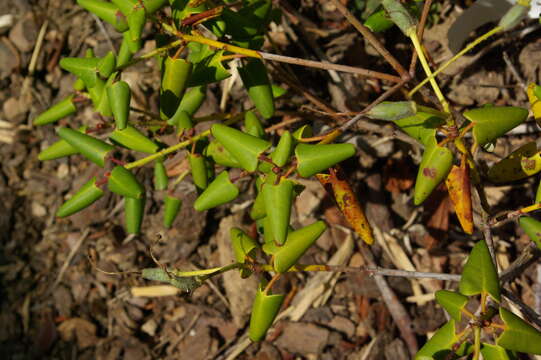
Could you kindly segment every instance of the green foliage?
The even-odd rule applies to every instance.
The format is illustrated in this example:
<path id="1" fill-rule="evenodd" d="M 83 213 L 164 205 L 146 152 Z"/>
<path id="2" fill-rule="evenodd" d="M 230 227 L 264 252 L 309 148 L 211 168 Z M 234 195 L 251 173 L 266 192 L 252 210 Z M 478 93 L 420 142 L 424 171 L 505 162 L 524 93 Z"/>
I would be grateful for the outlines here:
<path id="1" fill-rule="evenodd" d="M 338 164 L 356 154 L 355 146 L 348 143 L 333 143 L 345 129 L 340 126 L 314 139 L 311 125 L 265 132 L 275 118 L 275 99 L 287 93 L 284 88 L 272 84 L 269 69 L 260 50 L 269 23 L 279 17 L 270 0 L 245 0 L 229 6 L 214 6 L 214 2 L 193 2 L 185 0 L 77 0 L 78 4 L 122 32 L 122 42 L 116 57 L 113 51 L 98 59 L 91 50 L 82 58 L 71 57 L 60 60 L 61 68 L 75 75 L 74 92 L 33 120 L 35 125 L 51 124 L 77 112 L 86 99 L 105 124 L 96 128 L 82 127 L 78 132 L 67 127 L 58 128 L 59 140 L 38 155 L 41 161 L 79 154 L 101 167 L 101 175 L 91 179 L 58 209 L 57 217 L 65 217 L 84 209 L 104 195 L 103 185 L 107 183 L 108 190 L 124 198 L 126 231 L 130 234 L 141 234 L 147 190 L 137 179 L 135 168 L 154 162 L 154 190 L 164 191 L 163 226 L 171 228 L 184 202 L 176 186 L 188 170 L 176 181 L 169 182 L 165 164 L 169 153 L 184 151 L 198 196 L 194 204 L 196 211 L 204 211 L 229 203 L 255 188 L 250 216 L 257 226 L 249 235 L 237 227 L 231 228 L 230 239 L 236 262 L 217 269 L 186 272 L 162 267 L 142 270 L 142 278 L 166 283 L 190 293 L 208 278 L 229 270 L 238 270 L 243 279 L 257 273 L 260 283 L 253 305 L 248 334 L 253 341 L 262 340 L 279 312 L 285 295 L 272 294 L 273 283 L 284 273 L 306 268 L 298 262 L 328 226 L 321 220 L 299 229 L 292 228 L 291 217 L 294 200 L 304 189 L 296 179 L 315 176 L 327 188 L 354 229 L 361 223 L 369 234 L 370 229 L 353 191 L 339 171 Z M 411 94 L 403 101 L 387 101 L 376 104 L 360 115 L 373 119 L 388 121 L 407 135 L 425 147 L 415 183 L 413 203 L 420 205 L 445 179 L 448 187 L 470 195 L 470 183 L 481 187 L 485 174 L 476 167 L 473 149 L 491 144 L 528 118 L 528 109 L 488 106 L 467 110 L 462 114 L 468 121 L 461 123 L 437 89 L 437 80 L 429 78 L 443 110 L 417 104 Z M 439 290 L 435 298 L 451 317 L 418 352 L 416 359 L 446 359 L 453 355 L 482 354 L 487 359 L 511 359 L 514 351 L 541 354 L 541 333 L 503 307 L 499 307 L 500 322 L 494 320 L 498 310 L 487 302 L 488 296 L 500 304 L 500 287 L 498 275 L 486 243 L 482 239 L 474 247 L 464 267 L 458 291 Z M 158 116 L 141 110 L 151 122 L 132 120 L 130 85 L 123 79 L 123 71 L 141 60 L 154 58 L 161 75 Z M 204 118 L 194 116 L 207 97 L 207 84 L 219 82 L 231 76 L 229 61 L 238 61 L 240 79 L 254 107 L 238 113 L 215 114 Z M 363 2 L 367 27 L 381 32 L 395 24 L 416 44 L 417 20 L 409 11 L 418 6 L 395 0 Z M 508 182 L 525 178 L 541 171 L 541 154 L 533 142 L 520 148 L 489 169 L 487 178 L 494 182 Z M 138 57 L 134 55 L 144 47 L 149 22 L 160 24 L 160 33 L 154 36 L 158 49 Z M 529 217 L 521 217 L 519 224 L 532 240 L 541 245 L 541 223 Z M 504 30 L 515 26 L 525 14 L 525 5 L 514 6 L 499 23 Z M 495 345 L 481 342 L 481 334 L 488 326 L 499 332 Z M 178 143 L 167 147 L 160 138 L 161 134 L 177 133 Z M 470 312 L 467 308 L 471 298 L 480 295 L 480 311 Z M 140 152 L 152 155 L 124 164 L 111 156 L 130 154 L 122 159 L 139 158 Z M 226 43 L 203 36 L 195 27 L 203 26 Z M 541 87 L 532 84 L 530 94 L 535 103 L 541 97 Z M 461 162 L 461 177 L 448 175 L 455 162 Z M 215 120 L 209 131 L 201 131 L 198 122 Z M 424 52 L 417 53 L 429 77 Z M 460 199 L 466 209 L 472 203 L 469 195 Z M 456 325 L 470 317 L 467 328 Z M 409 74 L 400 74 L 400 79 L 407 82 Z M 244 128 L 237 124 L 244 119 Z"/>

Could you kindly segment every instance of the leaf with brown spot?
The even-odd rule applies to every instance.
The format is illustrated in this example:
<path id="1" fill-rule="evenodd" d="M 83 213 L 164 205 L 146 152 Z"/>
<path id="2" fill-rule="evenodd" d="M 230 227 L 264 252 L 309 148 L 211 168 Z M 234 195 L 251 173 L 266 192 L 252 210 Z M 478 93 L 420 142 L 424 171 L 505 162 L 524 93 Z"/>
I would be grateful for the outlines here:
<path id="1" fill-rule="evenodd" d="M 468 234 L 473 234 L 473 219 L 471 195 L 471 187 L 469 173 L 469 168 L 464 157 L 463 156 L 460 167 L 454 165 L 451 170 L 446 180 L 446 185 L 457 216 L 464 231 Z"/>
<path id="2" fill-rule="evenodd" d="M 505 158 L 501 160 L 489 169 L 488 176 L 491 181 L 495 183 L 503 183 L 522 179 L 529 176 L 529 162 L 532 162 L 527 158 L 534 156 L 538 150 L 535 142 L 530 142 L 515 150 Z M 535 160 L 532 165 L 535 167 Z"/>
<path id="3" fill-rule="evenodd" d="M 372 244 L 374 240 L 371 227 L 365 215 L 363 210 L 358 201 L 356 196 L 341 170 L 337 167 L 328 169 L 330 170 L 330 174 L 317 174 L 316 176 L 320 182 L 325 188 L 334 198 L 338 207 L 346 219 L 349 224 L 360 237 L 364 241 L 368 244 Z"/>

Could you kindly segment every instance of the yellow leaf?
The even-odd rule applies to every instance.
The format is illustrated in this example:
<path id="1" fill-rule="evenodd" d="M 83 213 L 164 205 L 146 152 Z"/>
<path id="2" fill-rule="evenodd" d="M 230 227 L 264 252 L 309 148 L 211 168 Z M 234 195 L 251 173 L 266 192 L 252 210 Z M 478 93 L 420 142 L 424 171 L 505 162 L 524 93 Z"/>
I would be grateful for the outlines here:
<path id="1" fill-rule="evenodd" d="M 446 184 L 450 197 L 455 209 L 456 214 L 463 229 L 468 234 L 473 234 L 473 219 L 471 195 L 471 189 L 469 173 L 469 169 L 465 157 L 463 157 L 460 167 L 454 165 L 451 170 L 446 180 Z"/>

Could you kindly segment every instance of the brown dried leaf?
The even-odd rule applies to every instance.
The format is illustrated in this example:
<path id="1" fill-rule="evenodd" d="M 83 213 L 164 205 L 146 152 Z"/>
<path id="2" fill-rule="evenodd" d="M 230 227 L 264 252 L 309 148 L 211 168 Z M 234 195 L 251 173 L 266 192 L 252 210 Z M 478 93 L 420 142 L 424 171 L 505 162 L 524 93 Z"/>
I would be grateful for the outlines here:
<path id="1" fill-rule="evenodd" d="M 468 234 L 473 234 L 473 217 L 471 195 L 471 187 L 469 173 L 469 169 L 464 157 L 459 168 L 457 165 L 453 166 L 446 180 L 446 184 L 450 198 L 454 206 L 456 214 L 463 229 Z"/>

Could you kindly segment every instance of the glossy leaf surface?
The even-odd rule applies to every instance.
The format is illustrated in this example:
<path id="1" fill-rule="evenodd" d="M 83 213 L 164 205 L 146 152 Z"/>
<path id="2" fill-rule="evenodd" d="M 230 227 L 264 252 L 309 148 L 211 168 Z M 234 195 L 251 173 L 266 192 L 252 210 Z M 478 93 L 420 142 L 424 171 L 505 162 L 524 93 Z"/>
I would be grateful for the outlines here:
<path id="1" fill-rule="evenodd" d="M 270 147 L 270 143 L 264 140 L 242 132 L 236 129 L 220 124 L 214 124 L 211 129 L 212 134 L 236 159 L 245 170 L 252 172 L 256 170 L 259 161 L 258 158 L 264 151 Z"/>
<path id="2" fill-rule="evenodd" d="M 496 344 L 506 349 L 521 352 L 533 354 L 541 354 L 541 332 L 540 332 L 519 317 L 503 307 L 500 307 L 500 316 L 505 324 L 506 328 L 502 334 L 496 339 Z"/>
<path id="3" fill-rule="evenodd" d="M 126 232 L 129 234 L 136 234 L 140 233 L 141 226 L 144 215 L 145 201 L 144 195 L 140 198 L 124 197 L 125 222 L 126 226 Z"/>
<path id="4" fill-rule="evenodd" d="M 276 252 L 274 260 L 274 269 L 279 273 L 287 272 L 300 258 L 327 228 L 323 221 L 317 221 L 317 222 L 295 231 L 289 232 L 285 244 Z"/>
<path id="5" fill-rule="evenodd" d="M 65 117 L 75 113 L 77 109 L 73 102 L 74 95 L 70 95 L 48 109 L 46 110 L 34 119 L 33 124 L 37 126 L 42 125 L 53 123 Z"/>
<path id="6" fill-rule="evenodd" d="M 491 106 L 471 110 L 464 112 L 463 115 L 469 120 L 474 123 L 473 131 L 473 135 L 477 143 L 482 146 L 497 139 L 508 131 L 519 125 L 527 119 L 528 111 L 525 109 L 517 107 L 497 107 Z"/>
<path id="7" fill-rule="evenodd" d="M 459 293 L 451 291 L 445 290 L 440 290 L 435 293 L 436 300 L 449 314 L 455 321 L 460 322 L 461 320 L 462 310 L 466 305 L 468 301 L 468 297 Z"/>
<path id="8" fill-rule="evenodd" d="M 110 139 L 115 142 L 127 148 L 132 150 L 150 154 L 157 153 L 159 146 L 140 132 L 140 131 L 133 127 L 128 124 L 123 130 L 115 129 L 110 135 Z"/>
<path id="9" fill-rule="evenodd" d="M 79 132 L 69 128 L 61 128 L 57 130 L 59 136 L 80 152 L 85 157 L 99 166 L 104 168 L 105 162 L 105 158 L 110 151 L 113 150 L 113 146 L 91 136 Z"/>
<path id="10" fill-rule="evenodd" d="M 119 16 L 119 8 L 111 3 L 99 0 L 77 0 L 77 4 L 90 12 L 94 14 L 104 21 L 112 25 L 117 31 L 122 32 L 126 31 L 128 29 L 128 25 L 126 20 L 124 16 Z"/>
<path id="11" fill-rule="evenodd" d="M 142 197 L 144 193 L 144 188 L 139 182 L 133 174 L 128 170 L 122 166 L 116 166 L 111 172 L 108 181 L 108 187 L 111 192 L 115 193 L 124 197 L 130 197 L 138 199 Z"/>
<path id="12" fill-rule="evenodd" d="M 276 294 L 272 295 L 267 294 L 260 289 L 256 294 L 252 307 L 249 330 L 248 334 L 250 339 L 253 341 L 259 341 L 263 339 L 279 311 L 285 296 Z"/>
<path id="13" fill-rule="evenodd" d="M 505 158 L 501 160 L 491 167 L 488 172 L 488 176 L 491 181 L 495 183 L 503 183 L 519 180 L 530 176 L 523 170 L 523 162 L 525 166 L 529 158 L 533 156 L 537 153 L 537 147 L 535 142 L 529 142 L 514 151 Z"/>
<path id="14" fill-rule="evenodd" d="M 452 346 L 458 341 L 458 337 L 456 336 L 455 321 L 451 319 L 451 320 L 441 327 L 436 332 L 417 353 L 415 357 L 416 360 L 427 359 L 432 358 L 438 360 L 442 360 L 447 359 L 449 354 L 452 353 Z"/>
<path id="15" fill-rule="evenodd" d="M 170 57 L 167 57 L 164 63 L 164 67 L 160 92 L 160 114 L 163 119 L 169 119 L 174 115 L 178 107 L 183 96 L 186 85 L 192 71 L 192 63 L 180 58 L 175 59 Z"/>
<path id="16" fill-rule="evenodd" d="M 520 226 L 532 241 L 534 241 L 539 248 L 541 248 L 541 222 L 531 217 L 527 216 L 524 216 L 519 219 L 519 224 Z"/>
<path id="17" fill-rule="evenodd" d="M 425 201 L 426 199 L 432 192 L 448 175 L 452 166 L 453 160 L 453 153 L 446 147 L 442 147 L 435 145 L 425 149 L 421 163 L 419 167 L 414 190 L 414 204 L 418 205 Z"/>
<path id="18" fill-rule="evenodd" d="M 484 293 L 490 295 L 495 301 L 500 302 L 500 288 L 499 281 L 496 269 L 491 257 L 488 247 L 485 241 L 481 240 L 474 246 L 464 267 L 459 285 L 459 292 L 467 296 L 478 295 Z"/>
<path id="19" fill-rule="evenodd" d="M 116 127 L 119 131 L 125 129 L 128 123 L 128 119 L 130 110 L 131 92 L 128 83 L 124 81 L 118 81 L 107 87 L 108 97 L 109 102 L 112 113 L 115 121 Z"/>
<path id="20" fill-rule="evenodd" d="M 351 144 L 321 144 L 313 145 L 301 143 L 295 149 L 295 153 L 298 163 L 297 171 L 299 175 L 305 178 L 312 176 L 325 170 L 354 155 L 356 151 L 355 147 Z"/>
<path id="21" fill-rule="evenodd" d="M 167 195 L 164 201 L 165 205 L 163 223 L 166 228 L 170 228 L 179 213 L 182 203 L 181 199 L 173 196 Z"/>
<path id="22" fill-rule="evenodd" d="M 68 200 L 59 208 L 56 214 L 57 217 L 66 217 L 84 209 L 89 206 L 102 197 L 104 193 L 102 189 L 101 189 L 95 185 L 96 181 L 96 176 L 86 183 Z"/>
<path id="23" fill-rule="evenodd" d="M 287 234 L 291 211 L 293 188 L 293 181 L 287 179 L 283 179 L 277 184 L 267 183 L 262 186 L 262 193 L 264 201 L 266 214 L 269 219 L 274 241 L 281 245 L 286 241 Z"/>
<path id="24" fill-rule="evenodd" d="M 238 68 L 239 73 L 250 98 L 259 112 L 265 119 L 272 117 L 275 111 L 274 102 L 274 98 L 272 94 L 272 90 L 270 81 L 268 77 L 266 67 L 260 59 L 250 58 L 243 67 Z"/>
<path id="25" fill-rule="evenodd" d="M 227 172 L 223 171 L 216 177 L 200 195 L 196 200 L 193 207 L 198 211 L 204 211 L 229 202 L 235 199 L 239 193 L 238 187 L 231 182 Z"/>

